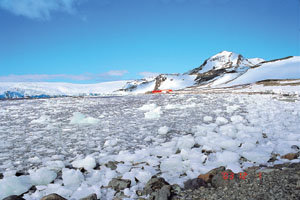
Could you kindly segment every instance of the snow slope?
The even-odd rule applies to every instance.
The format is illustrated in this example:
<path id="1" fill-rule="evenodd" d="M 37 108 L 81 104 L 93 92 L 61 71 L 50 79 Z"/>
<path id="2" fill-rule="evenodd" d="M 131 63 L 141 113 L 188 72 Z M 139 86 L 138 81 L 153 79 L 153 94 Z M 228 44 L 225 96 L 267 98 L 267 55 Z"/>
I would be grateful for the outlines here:
<path id="1" fill-rule="evenodd" d="M 267 62 L 262 64 L 258 67 L 249 69 L 248 71 L 234 80 L 224 86 L 242 85 L 240 84 L 243 84 L 254 83 L 258 81 L 273 79 L 299 79 L 300 77 L 300 56 L 295 56 L 290 58 L 283 60 L 271 62 Z"/>
<path id="2" fill-rule="evenodd" d="M 127 81 L 115 81 L 111 82 L 106 82 L 94 84 L 75 84 L 69 83 L 47 82 L 0 82 L 0 98 L 7 98 L 7 96 L 16 98 L 31 97 L 41 97 L 64 96 L 75 96 L 94 95 L 107 94 L 111 94 L 115 91 L 121 89 L 125 85 Z"/>
<path id="3" fill-rule="evenodd" d="M 158 76 L 147 80 L 135 81 L 129 82 L 124 88 L 124 89 L 133 93 L 144 93 L 160 89 L 168 89 L 177 90 L 182 89 L 195 85 L 195 81 L 196 75 L 178 74 L 162 74 Z"/>

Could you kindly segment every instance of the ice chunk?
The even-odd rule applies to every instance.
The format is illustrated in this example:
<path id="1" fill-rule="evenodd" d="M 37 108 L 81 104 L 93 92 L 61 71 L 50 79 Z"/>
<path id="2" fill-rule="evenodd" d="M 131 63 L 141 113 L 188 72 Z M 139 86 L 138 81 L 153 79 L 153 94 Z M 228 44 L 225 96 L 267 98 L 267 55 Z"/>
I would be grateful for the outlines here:
<path id="1" fill-rule="evenodd" d="M 137 109 L 139 110 L 144 111 L 149 111 L 153 110 L 158 106 L 155 104 L 146 104 L 141 107 Z"/>
<path id="2" fill-rule="evenodd" d="M 254 150 L 252 151 L 244 152 L 243 151 L 242 156 L 251 161 L 257 163 L 262 164 L 267 162 L 270 158 L 270 157 L 269 153 L 268 153 L 264 151 Z"/>
<path id="3" fill-rule="evenodd" d="M 162 172 L 167 172 L 176 174 L 185 172 L 184 171 L 184 167 L 183 162 L 180 155 L 173 155 L 168 158 L 163 160 L 161 163 L 160 168 Z"/>
<path id="4" fill-rule="evenodd" d="M 105 141 L 104 146 L 107 147 L 112 147 L 117 145 L 118 141 L 117 139 L 112 139 Z"/>
<path id="5" fill-rule="evenodd" d="M 240 157 L 238 153 L 230 151 L 225 151 L 221 152 L 217 152 L 216 155 L 216 160 L 219 164 L 225 166 L 223 165 L 228 166 L 226 165 L 230 164 L 238 163 Z"/>
<path id="6" fill-rule="evenodd" d="M 204 122 L 210 122 L 214 119 L 210 116 L 205 116 L 203 119 Z"/>
<path id="7" fill-rule="evenodd" d="M 216 123 L 220 125 L 228 123 L 228 120 L 226 118 L 222 117 L 217 117 L 216 119 Z"/>
<path id="8" fill-rule="evenodd" d="M 92 117 L 88 117 L 83 114 L 79 112 L 75 112 L 75 114 L 74 112 L 70 122 L 72 124 L 95 124 L 99 122 L 101 120 Z"/>
<path id="9" fill-rule="evenodd" d="M 233 123 L 239 123 L 244 121 L 243 117 L 238 115 L 235 115 L 230 118 Z"/>
<path id="10" fill-rule="evenodd" d="M 182 149 L 190 149 L 195 145 L 195 141 L 193 136 L 187 135 L 188 136 L 184 136 L 179 138 L 177 143 L 177 147 L 181 150 Z"/>
<path id="11" fill-rule="evenodd" d="M 30 173 L 30 178 L 32 182 L 33 185 L 46 185 L 52 182 L 57 176 L 57 174 L 53 171 L 50 170 L 46 168 L 41 168 L 35 171 Z"/>
<path id="12" fill-rule="evenodd" d="M 99 188 L 96 186 L 88 186 L 88 185 L 84 183 L 79 187 L 77 189 L 72 195 L 70 199 L 79 199 L 84 198 L 90 195 L 90 194 L 97 193 L 95 194 L 99 197 L 101 193 L 100 192 L 100 188 Z"/>
<path id="13" fill-rule="evenodd" d="M 161 107 L 158 107 L 154 109 L 149 111 L 149 112 L 144 113 L 145 117 L 145 119 L 156 119 L 160 118 L 160 114 L 162 113 L 161 111 Z"/>
<path id="14" fill-rule="evenodd" d="M 91 156 L 87 156 L 86 158 L 79 160 L 75 160 L 77 161 L 72 162 L 73 167 L 78 168 L 83 168 L 88 171 L 89 171 L 93 170 L 96 166 L 96 162 L 94 158 Z"/>
<path id="15" fill-rule="evenodd" d="M 12 177 L 5 178 L 1 180 L 0 181 L 0 199 L 3 199 L 8 196 L 13 195 L 19 195 L 26 192 L 30 189 L 32 185 L 31 180 L 29 176 L 20 176 L 18 177 L 14 176 L 10 176 Z"/>
<path id="16" fill-rule="evenodd" d="M 137 180 L 144 184 L 145 184 L 149 181 L 152 176 L 152 174 L 150 172 L 146 171 L 142 170 L 144 171 L 140 171 L 135 175 L 137 176 L 135 176 Z"/>
<path id="17" fill-rule="evenodd" d="M 57 172 L 61 170 L 61 169 L 65 167 L 65 163 L 64 165 L 63 161 L 57 160 L 53 160 L 55 161 L 48 161 L 45 163 L 45 167 L 46 165 L 48 169 L 53 170 Z"/>
<path id="18" fill-rule="evenodd" d="M 62 176 L 63 182 L 65 186 L 73 186 L 80 185 L 81 183 L 84 179 L 84 177 L 80 171 L 78 170 L 64 168 L 63 170 L 62 168 Z"/>
<path id="19" fill-rule="evenodd" d="M 164 127 L 160 127 L 158 130 L 158 134 L 163 135 L 167 134 L 169 130 L 170 129 L 166 126 L 162 126 Z"/>
<path id="20" fill-rule="evenodd" d="M 49 119 L 47 116 L 43 115 L 39 118 L 31 121 L 31 123 L 44 123 L 48 121 Z"/>

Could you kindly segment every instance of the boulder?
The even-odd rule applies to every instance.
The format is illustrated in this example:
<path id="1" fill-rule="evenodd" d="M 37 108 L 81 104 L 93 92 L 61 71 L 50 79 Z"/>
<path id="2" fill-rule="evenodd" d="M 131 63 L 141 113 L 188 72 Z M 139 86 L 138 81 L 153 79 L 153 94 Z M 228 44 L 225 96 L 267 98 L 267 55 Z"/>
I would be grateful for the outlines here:
<path id="1" fill-rule="evenodd" d="M 4 200 L 25 200 L 25 199 L 19 196 L 15 195 L 10 195 L 12 196 L 9 196 L 3 199 Z"/>
<path id="2" fill-rule="evenodd" d="M 158 191 L 164 187 L 162 186 L 169 185 L 169 183 L 167 183 L 164 179 L 160 177 L 152 176 L 152 177 L 146 184 L 144 188 L 142 193 L 144 194 L 142 195 L 148 195 Z M 166 190 L 165 188 L 164 190 Z"/>
<path id="3" fill-rule="evenodd" d="M 171 195 L 171 186 L 169 185 L 165 185 L 159 190 L 158 190 L 154 196 L 154 199 L 157 200 L 168 200 Z"/>
<path id="4" fill-rule="evenodd" d="M 66 199 L 57 194 L 53 193 L 54 194 L 50 194 L 48 195 L 43 197 L 41 200 L 66 200 Z"/>
<path id="5" fill-rule="evenodd" d="M 225 171 L 226 168 L 223 166 L 216 168 L 211 170 L 205 174 L 200 174 L 198 177 L 198 179 L 201 179 L 208 183 L 211 183 L 213 176 L 217 175 L 215 174 L 220 174 Z"/>
<path id="6" fill-rule="evenodd" d="M 115 191 L 119 191 L 125 189 L 125 188 L 129 188 L 131 184 L 131 180 L 127 179 L 124 179 L 114 178 L 109 182 L 108 187 L 109 187 L 113 188 Z"/>
<path id="7" fill-rule="evenodd" d="M 283 159 L 287 159 L 290 160 L 297 159 L 299 156 L 299 154 L 295 153 L 290 153 L 286 154 L 280 157 Z"/>
<path id="8" fill-rule="evenodd" d="M 82 200 L 97 200 L 97 195 L 94 193 L 86 197 L 79 199 Z"/>

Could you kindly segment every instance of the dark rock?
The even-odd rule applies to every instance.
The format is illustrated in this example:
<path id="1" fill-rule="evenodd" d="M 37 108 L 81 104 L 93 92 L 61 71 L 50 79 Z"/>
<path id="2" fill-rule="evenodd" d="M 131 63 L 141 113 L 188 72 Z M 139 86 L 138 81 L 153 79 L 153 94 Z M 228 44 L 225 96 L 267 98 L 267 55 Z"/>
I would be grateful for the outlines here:
<path id="1" fill-rule="evenodd" d="M 4 176 L 1 172 L 0 175 L 0 179 L 3 179 Z"/>
<path id="2" fill-rule="evenodd" d="M 200 188 L 201 186 L 203 187 L 207 187 L 207 184 L 203 179 L 197 178 L 193 179 L 191 179 L 186 181 L 185 183 L 184 181 L 184 189 L 192 189 L 192 190 Z"/>
<path id="3" fill-rule="evenodd" d="M 204 155 L 208 155 L 215 152 L 212 151 L 210 150 L 207 150 L 203 149 L 202 152 Z"/>
<path id="4" fill-rule="evenodd" d="M 99 167 L 101 167 L 99 163 L 96 163 L 96 167 L 95 165 L 94 170 L 100 170 L 101 168 Z"/>
<path id="5" fill-rule="evenodd" d="M 143 190 L 143 195 L 148 195 L 158 191 L 161 189 L 162 189 L 163 186 L 168 185 L 170 184 L 166 182 L 163 178 L 159 177 L 153 176 L 146 184 Z"/>
<path id="6" fill-rule="evenodd" d="M 171 186 L 169 185 L 165 185 L 158 191 L 157 191 L 154 197 L 155 200 L 168 200 L 171 195 Z"/>
<path id="7" fill-rule="evenodd" d="M 264 138 L 268 138 L 266 133 L 262 133 L 262 137 Z"/>
<path id="8" fill-rule="evenodd" d="M 110 161 L 104 165 L 107 166 L 105 167 L 112 169 L 110 170 L 115 170 L 117 167 L 118 162 L 114 161 L 116 162 L 112 161 Z"/>
<path id="9" fill-rule="evenodd" d="M 84 198 L 79 199 L 81 200 L 97 200 L 97 195 L 94 193 Z"/>
<path id="10" fill-rule="evenodd" d="M 299 151 L 300 150 L 299 146 L 295 145 L 292 145 L 291 148 L 296 151 Z"/>
<path id="11" fill-rule="evenodd" d="M 128 196 L 127 196 L 123 193 L 125 192 L 120 191 L 116 193 L 115 194 L 115 198 L 114 196 L 113 200 L 120 200 L 127 199 L 130 197 Z"/>
<path id="12" fill-rule="evenodd" d="M 4 200 L 25 200 L 25 199 L 19 196 L 15 195 L 10 195 L 12 196 L 9 196 L 3 199 Z"/>
<path id="13" fill-rule="evenodd" d="M 200 148 L 201 144 L 200 146 L 198 143 L 195 143 L 193 147 L 194 148 Z"/>
<path id="14" fill-rule="evenodd" d="M 275 162 L 277 160 L 277 156 L 279 156 L 279 154 L 272 154 L 270 160 L 269 158 L 268 162 Z"/>
<path id="15" fill-rule="evenodd" d="M 125 179 L 114 178 L 109 182 L 108 187 L 109 187 L 113 188 L 115 191 L 119 191 L 125 189 L 125 188 L 129 188 L 131 184 L 131 180 Z"/>
<path id="16" fill-rule="evenodd" d="M 57 194 L 53 193 L 54 194 L 50 194 L 48 195 L 43 197 L 41 200 L 66 200 L 66 199 Z"/>
<path id="17" fill-rule="evenodd" d="M 23 171 L 17 171 L 15 175 L 15 176 L 20 177 L 18 176 L 28 175 L 30 174 Z"/>

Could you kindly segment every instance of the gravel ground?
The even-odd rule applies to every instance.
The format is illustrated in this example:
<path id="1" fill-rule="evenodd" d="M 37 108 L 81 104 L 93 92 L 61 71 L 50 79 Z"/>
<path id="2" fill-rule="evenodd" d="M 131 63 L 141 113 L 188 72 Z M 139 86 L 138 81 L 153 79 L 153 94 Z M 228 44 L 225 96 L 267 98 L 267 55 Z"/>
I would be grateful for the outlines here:
<path id="1" fill-rule="evenodd" d="M 219 180 L 220 186 L 216 188 L 211 186 L 212 187 L 201 187 L 195 190 L 183 190 L 178 194 L 173 195 L 171 199 L 174 200 L 184 199 L 187 200 L 194 200 L 199 199 L 203 200 L 230 199 L 248 200 L 285 199 L 285 200 L 289 199 L 300 199 L 300 163 L 290 163 L 286 164 L 276 165 L 273 167 L 254 167 L 250 168 L 245 171 L 248 175 L 243 179 L 239 178 L 239 174 L 235 174 L 234 180 L 228 181 L 230 179 L 224 180 L 222 174 L 217 175 L 217 180 Z M 258 176 L 261 171 L 261 177 Z"/>

